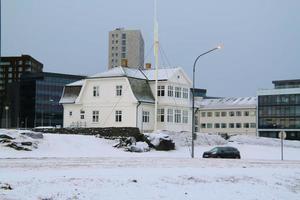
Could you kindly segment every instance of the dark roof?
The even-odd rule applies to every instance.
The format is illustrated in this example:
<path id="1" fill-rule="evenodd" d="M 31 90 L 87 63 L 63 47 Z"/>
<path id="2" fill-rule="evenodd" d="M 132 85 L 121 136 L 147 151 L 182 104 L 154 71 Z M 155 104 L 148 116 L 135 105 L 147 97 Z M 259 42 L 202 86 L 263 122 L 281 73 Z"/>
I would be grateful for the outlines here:
<path id="1" fill-rule="evenodd" d="M 64 87 L 63 93 L 59 103 L 63 104 L 64 103 L 75 103 L 75 102 L 77 98 L 80 93 L 81 89 L 82 86 L 68 86 Z"/>
<path id="2" fill-rule="evenodd" d="M 280 84 L 295 83 L 300 83 L 300 79 L 293 79 L 289 80 L 275 80 L 271 82 L 274 84 Z"/>
<path id="3" fill-rule="evenodd" d="M 155 102 L 155 100 L 150 87 L 147 81 L 147 80 L 138 79 L 134 78 L 130 78 L 128 77 L 129 82 L 134 95 L 135 95 L 136 99 L 140 102 L 153 103 Z"/>

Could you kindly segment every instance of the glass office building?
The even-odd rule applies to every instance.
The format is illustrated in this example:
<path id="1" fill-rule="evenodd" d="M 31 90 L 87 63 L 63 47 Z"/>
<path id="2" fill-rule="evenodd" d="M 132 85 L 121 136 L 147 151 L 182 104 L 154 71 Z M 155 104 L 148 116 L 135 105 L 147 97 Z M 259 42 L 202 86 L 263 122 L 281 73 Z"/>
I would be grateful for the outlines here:
<path id="1" fill-rule="evenodd" d="M 273 81 L 274 89 L 268 90 L 258 90 L 258 135 L 264 137 L 278 137 L 278 133 L 281 131 L 285 131 L 287 134 L 287 139 L 294 140 L 300 140 L 300 80 L 283 80 L 279 81 Z"/>
<path id="2" fill-rule="evenodd" d="M 73 75 L 52 73 L 45 72 L 43 73 L 31 73 L 25 74 L 21 77 L 20 88 L 20 113 L 19 126 L 22 127 L 53 126 L 57 126 L 58 125 L 62 126 L 63 122 L 63 107 L 59 103 L 63 90 L 65 85 L 76 81 L 85 78 L 82 76 L 77 76 Z"/>

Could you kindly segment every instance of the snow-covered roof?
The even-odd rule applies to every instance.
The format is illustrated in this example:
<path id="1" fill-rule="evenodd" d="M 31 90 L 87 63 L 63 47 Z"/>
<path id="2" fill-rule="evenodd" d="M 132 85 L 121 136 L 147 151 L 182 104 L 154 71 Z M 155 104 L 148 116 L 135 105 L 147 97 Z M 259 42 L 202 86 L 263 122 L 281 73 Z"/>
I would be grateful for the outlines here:
<path id="1" fill-rule="evenodd" d="M 91 78 L 96 78 L 113 77 L 118 77 L 123 76 L 137 78 L 141 79 L 145 79 L 146 78 L 141 71 L 141 70 L 133 68 L 124 67 L 118 66 L 120 67 L 115 67 L 104 72 L 95 74 L 91 76 L 88 77 Z"/>
<path id="2" fill-rule="evenodd" d="M 82 86 L 83 85 L 85 80 L 83 79 L 78 81 L 65 85 L 68 86 Z"/>
<path id="3" fill-rule="evenodd" d="M 95 74 L 91 76 L 88 77 L 91 78 L 96 78 L 113 77 L 117 77 L 124 76 L 129 77 L 142 79 L 155 80 L 155 69 L 142 69 L 144 70 L 133 68 L 124 67 L 118 66 L 120 67 L 116 67 L 104 72 Z M 158 80 L 167 80 L 171 77 L 172 77 L 175 72 L 181 68 L 160 68 L 162 69 L 158 69 Z"/>
<path id="4" fill-rule="evenodd" d="M 161 68 L 163 69 L 158 69 L 158 80 L 167 80 L 172 77 L 175 72 L 176 72 L 181 68 Z M 149 69 L 147 70 L 143 70 L 143 72 L 149 81 L 150 80 L 155 80 L 155 69 Z"/>
<path id="5" fill-rule="evenodd" d="M 196 104 L 200 105 L 200 108 L 217 109 L 236 108 L 255 108 L 257 103 L 257 97 L 226 97 L 228 98 L 209 99 L 205 99 L 199 100 L 201 101 Z"/>

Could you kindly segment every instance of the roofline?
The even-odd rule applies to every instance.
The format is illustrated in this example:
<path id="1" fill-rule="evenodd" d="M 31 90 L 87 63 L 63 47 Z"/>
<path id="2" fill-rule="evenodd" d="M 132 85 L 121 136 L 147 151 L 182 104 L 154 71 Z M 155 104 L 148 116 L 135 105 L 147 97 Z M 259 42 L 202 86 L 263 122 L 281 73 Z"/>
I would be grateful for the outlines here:
<path id="1" fill-rule="evenodd" d="M 112 76 L 98 77 L 87 77 L 84 79 L 93 79 L 108 78 L 121 78 L 119 77 L 127 78 L 131 78 L 141 80 L 147 80 L 147 81 L 149 80 L 145 78 L 145 79 L 135 77 L 124 75 L 120 76 Z"/>
<path id="2" fill-rule="evenodd" d="M 291 79 L 289 80 L 275 80 L 271 82 L 274 84 L 278 83 L 291 82 L 299 82 L 300 84 L 300 79 Z"/>

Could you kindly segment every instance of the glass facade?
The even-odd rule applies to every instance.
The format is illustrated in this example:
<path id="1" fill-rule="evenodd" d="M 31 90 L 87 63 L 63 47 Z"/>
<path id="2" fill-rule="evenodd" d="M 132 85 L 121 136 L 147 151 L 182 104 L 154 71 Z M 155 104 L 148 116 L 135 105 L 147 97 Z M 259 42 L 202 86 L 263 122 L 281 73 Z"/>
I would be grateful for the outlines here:
<path id="1" fill-rule="evenodd" d="M 85 78 L 81 76 L 76 76 L 63 74 L 49 73 L 43 73 L 39 74 L 30 74 L 21 78 L 21 89 L 20 93 L 21 99 L 20 103 L 21 107 L 21 114 L 20 118 L 22 127 L 26 120 L 26 122 L 28 127 L 45 126 L 55 126 L 63 124 L 63 107 L 59 103 L 63 90 L 65 85 L 76 81 Z"/>
<path id="2" fill-rule="evenodd" d="M 258 127 L 260 136 L 271 137 L 278 137 L 278 133 L 279 131 L 275 129 L 284 129 L 287 133 L 287 139 L 296 139 L 300 140 L 300 94 L 279 94 L 277 95 L 266 95 L 258 96 Z M 269 129 L 267 131 L 263 129 Z"/>

